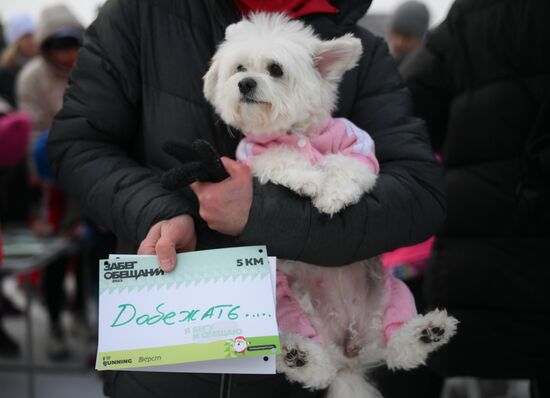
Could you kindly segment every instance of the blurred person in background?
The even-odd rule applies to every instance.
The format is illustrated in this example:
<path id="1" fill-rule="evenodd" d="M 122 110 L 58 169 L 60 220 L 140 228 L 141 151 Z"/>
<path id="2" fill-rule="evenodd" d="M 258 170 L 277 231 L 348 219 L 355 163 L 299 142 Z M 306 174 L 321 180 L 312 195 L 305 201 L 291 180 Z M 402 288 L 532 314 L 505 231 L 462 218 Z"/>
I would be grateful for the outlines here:
<path id="1" fill-rule="evenodd" d="M 550 278 L 550 136 L 550 4 L 547 0 L 457 0 L 443 23 L 428 35 L 424 46 L 411 58 L 402 72 L 412 94 L 416 114 L 426 120 L 432 144 L 441 157 L 446 171 L 446 186 L 448 205 L 447 219 L 437 238 L 432 259 L 426 272 L 425 298 L 430 306 L 446 308 L 461 321 L 457 334 L 450 343 L 430 357 L 429 366 L 443 377 L 464 376 L 492 379 L 531 379 L 533 397 L 549 397 L 550 349 L 550 302 L 547 284 Z"/>
<path id="2" fill-rule="evenodd" d="M 37 48 L 33 36 L 35 29 L 35 24 L 31 16 L 27 13 L 20 13 L 7 20 L 5 28 L 5 37 L 7 42 L 7 46 L 3 51 L 0 58 L 0 96 L 4 98 L 12 107 L 16 107 L 15 98 L 15 84 L 17 75 L 24 65 L 32 59 L 37 53 Z"/>
<path id="3" fill-rule="evenodd" d="M 68 83 L 69 75 L 76 61 L 79 49 L 82 43 L 83 27 L 74 15 L 63 5 L 44 8 L 41 14 L 34 37 L 40 49 L 40 56 L 35 58 L 25 66 L 18 77 L 17 84 L 17 100 L 19 109 L 30 114 L 32 119 L 33 127 L 31 142 L 31 148 L 42 133 L 51 128 L 54 116 L 62 108 L 63 93 Z"/>
<path id="4" fill-rule="evenodd" d="M 42 11 L 35 33 L 35 38 L 40 50 L 40 55 L 27 64 L 18 76 L 16 92 L 19 109 L 31 115 L 32 127 L 30 148 L 32 155 L 32 176 L 39 181 L 43 196 L 34 215 L 33 226 L 36 232 L 41 235 L 55 234 L 75 238 L 81 234 L 81 217 L 80 212 L 74 201 L 70 200 L 55 184 L 47 163 L 44 144 L 55 114 L 62 108 L 63 93 L 68 83 L 69 75 L 76 61 L 78 51 L 82 43 L 83 27 L 73 14 L 63 4 L 46 8 Z M 50 337 L 47 349 L 50 359 L 65 359 L 69 353 L 66 342 L 66 336 L 61 323 L 61 312 L 66 301 L 66 297 L 63 285 L 67 266 L 71 262 L 75 264 L 73 257 L 60 259 L 55 263 L 45 268 L 42 280 L 44 294 L 50 322 Z M 75 308 L 78 314 L 83 308 Z M 77 294 L 82 294 L 81 289 L 77 289 Z M 78 299 L 78 303 L 82 304 L 83 300 Z M 76 268 L 80 266 L 77 261 Z"/>
<path id="5" fill-rule="evenodd" d="M 429 26 L 430 18 L 430 14 L 428 9 L 424 3 L 417 1 L 406 1 L 397 7 L 390 19 L 387 39 L 391 54 L 397 60 L 401 67 L 406 61 L 421 45 Z"/>

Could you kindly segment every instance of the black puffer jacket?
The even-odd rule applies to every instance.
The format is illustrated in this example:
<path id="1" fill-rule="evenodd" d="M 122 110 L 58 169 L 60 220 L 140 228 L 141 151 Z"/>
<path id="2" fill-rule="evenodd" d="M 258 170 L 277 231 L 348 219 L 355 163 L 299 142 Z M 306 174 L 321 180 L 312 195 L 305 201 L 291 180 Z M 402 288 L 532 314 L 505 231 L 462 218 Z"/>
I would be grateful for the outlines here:
<path id="1" fill-rule="evenodd" d="M 177 164 L 161 151 L 161 145 L 169 139 L 189 143 L 197 137 L 205 138 L 214 144 L 223 155 L 233 156 L 239 137 L 232 137 L 217 119 L 202 94 L 202 80 L 217 44 L 223 39 L 225 27 L 241 18 L 229 0 L 111 0 L 105 4 L 98 19 L 89 28 L 66 94 L 63 110 L 57 115 L 48 143 L 50 158 L 58 179 L 66 190 L 77 197 L 85 210 L 94 220 L 114 231 L 123 244 L 121 251 L 133 251 L 154 223 L 187 212 L 197 217 L 197 203 L 190 193 L 174 193 L 161 189 L 158 173 Z M 207 229 L 203 222 L 198 225 L 198 248 L 207 248 L 258 243 L 267 244 L 270 255 L 335 266 L 366 258 L 393 248 L 418 242 L 430 236 L 443 221 L 444 207 L 442 172 L 434 158 L 423 122 L 413 117 L 410 98 L 383 41 L 354 25 L 370 4 L 370 0 L 332 1 L 340 10 L 340 14 L 310 16 L 306 18 L 325 38 L 352 32 L 363 40 L 364 53 L 359 66 L 347 74 L 340 88 L 340 100 L 337 115 L 346 117 L 372 135 L 381 167 L 381 174 L 374 192 L 354 206 L 331 218 L 319 214 L 306 199 L 301 198 L 281 186 L 255 184 L 253 202 L 246 228 L 238 238 L 223 236 Z M 279 394 L 268 389 L 263 393 Z"/>
<path id="2" fill-rule="evenodd" d="M 432 266 L 428 269 L 426 290 L 430 304 L 448 308 L 461 322 L 458 335 L 445 347 L 433 356 L 432 365 L 446 375 L 473 375 L 483 377 L 548 377 L 550 349 L 550 296 L 546 285 L 550 279 L 550 130 L 550 5 L 547 0 L 457 0 L 444 23 L 428 36 L 425 47 L 405 68 L 404 77 L 412 92 L 417 114 L 426 119 L 433 144 L 442 157 L 446 172 L 445 180 L 448 199 L 448 215 L 438 239 Z"/>

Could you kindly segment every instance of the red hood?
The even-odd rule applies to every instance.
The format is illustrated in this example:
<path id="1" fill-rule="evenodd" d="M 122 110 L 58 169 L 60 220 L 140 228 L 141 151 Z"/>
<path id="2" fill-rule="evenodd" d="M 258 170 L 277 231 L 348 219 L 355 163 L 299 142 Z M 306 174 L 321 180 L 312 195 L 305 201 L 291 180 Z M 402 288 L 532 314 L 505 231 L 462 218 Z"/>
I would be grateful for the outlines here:
<path id="1" fill-rule="evenodd" d="M 268 1 L 262 0 L 234 0 L 242 15 L 246 15 L 251 12 L 259 11 L 270 12 L 284 12 L 294 18 L 298 18 L 307 15 L 311 14 L 328 13 L 333 14 L 338 12 L 339 10 L 330 4 L 329 0 L 272 0 Z"/>

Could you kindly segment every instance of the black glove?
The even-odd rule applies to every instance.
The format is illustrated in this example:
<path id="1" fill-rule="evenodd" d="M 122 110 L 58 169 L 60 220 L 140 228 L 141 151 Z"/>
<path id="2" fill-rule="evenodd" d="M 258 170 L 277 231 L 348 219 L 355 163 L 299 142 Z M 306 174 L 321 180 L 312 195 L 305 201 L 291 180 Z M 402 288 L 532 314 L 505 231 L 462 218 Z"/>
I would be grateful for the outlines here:
<path id="1" fill-rule="evenodd" d="M 176 190 L 187 186 L 195 181 L 206 182 L 219 182 L 229 177 L 217 152 L 209 142 L 197 138 L 190 146 L 170 141 L 163 144 L 163 150 L 182 163 L 182 166 L 167 171 L 162 175 L 161 182 L 164 188 L 170 190 Z"/>

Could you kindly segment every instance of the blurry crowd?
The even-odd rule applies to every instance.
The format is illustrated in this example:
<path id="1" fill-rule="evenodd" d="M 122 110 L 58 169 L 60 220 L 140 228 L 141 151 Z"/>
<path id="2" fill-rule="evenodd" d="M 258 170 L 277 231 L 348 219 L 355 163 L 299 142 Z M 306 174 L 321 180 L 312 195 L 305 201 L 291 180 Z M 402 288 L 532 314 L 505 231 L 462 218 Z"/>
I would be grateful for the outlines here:
<path id="1" fill-rule="evenodd" d="M 445 377 L 521 378 L 533 381 L 533 398 L 548 393 L 550 302 L 545 284 L 550 276 L 550 260 L 547 253 L 550 242 L 550 41 L 550 32 L 544 19 L 550 17 L 549 6 L 545 0 L 508 4 L 504 1 L 457 1 L 446 20 L 430 32 L 430 10 L 419 1 L 406 1 L 390 16 L 385 33 L 390 51 L 412 95 L 415 114 L 426 120 L 430 143 L 445 169 L 448 214 L 445 224 L 435 237 L 416 246 L 385 254 L 384 263 L 409 284 L 420 310 L 438 306 L 446 308 L 461 321 L 456 338 L 432 358 L 427 366 L 405 374 L 379 370 L 374 376 L 385 396 L 438 397 Z M 75 272 L 78 282 L 82 267 L 93 267 L 95 257 L 88 254 L 113 250 L 113 237 L 84 218 L 76 204 L 57 186 L 48 165 L 45 142 L 55 114 L 61 109 L 63 94 L 83 39 L 83 27 L 65 6 L 46 7 L 37 21 L 24 12 L 4 21 L 4 40 L 0 68 L 0 224 L 24 224 L 41 236 L 66 236 L 81 242 L 82 249 L 77 255 L 62 259 L 44 270 L 41 283 L 50 326 L 48 353 L 53 360 L 67 357 L 66 332 L 60 323 L 60 313 L 68 305 L 62 282 L 67 272 Z M 0 294 L 0 356 L 17 356 L 20 350 L 15 341 L 2 327 L 2 316 L 19 311 L 8 299 Z M 84 300 L 78 289 L 71 306 L 75 329 L 87 329 Z"/>
<path id="2" fill-rule="evenodd" d="M 0 225 L 6 231 L 10 228 L 28 228 L 40 237 L 58 236 L 75 241 L 80 250 L 75 254 L 61 258 L 44 268 L 37 279 L 48 315 L 49 335 L 46 350 L 50 360 L 62 360 L 70 357 L 67 341 L 67 332 L 61 323 L 61 312 L 68 307 L 72 315 L 71 331 L 81 335 L 89 335 L 86 312 L 85 282 L 93 287 L 96 274 L 94 267 L 88 273 L 83 272 L 84 267 L 93 267 L 92 254 L 97 250 L 104 252 L 109 251 L 113 238 L 84 218 L 75 202 L 56 185 L 48 163 L 46 141 L 55 114 L 61 109 L 64 91 L 68 84 L 69 75 L 76 61 L 79 48 L 82 44 L 84 28 L 75 16 L 62 4 L 43 9 L 37 22 L 30 14 L 23 12 L 15 15 L 4 21 L 3 32 L 4 46 L 0 63 Z M 0 290 L 0 357 L 15 357 L 20 355 L 21 349 L 15 339 L 7 333 L 2 323 L 3 316 L 20 314 L 20 310 Z M 76 275 L 76 291 L 70 302 L 65 291 L 64 282 L 67 271 Z M 84 275 L 91 276 L 92 281 L 83 280 Z"/>

